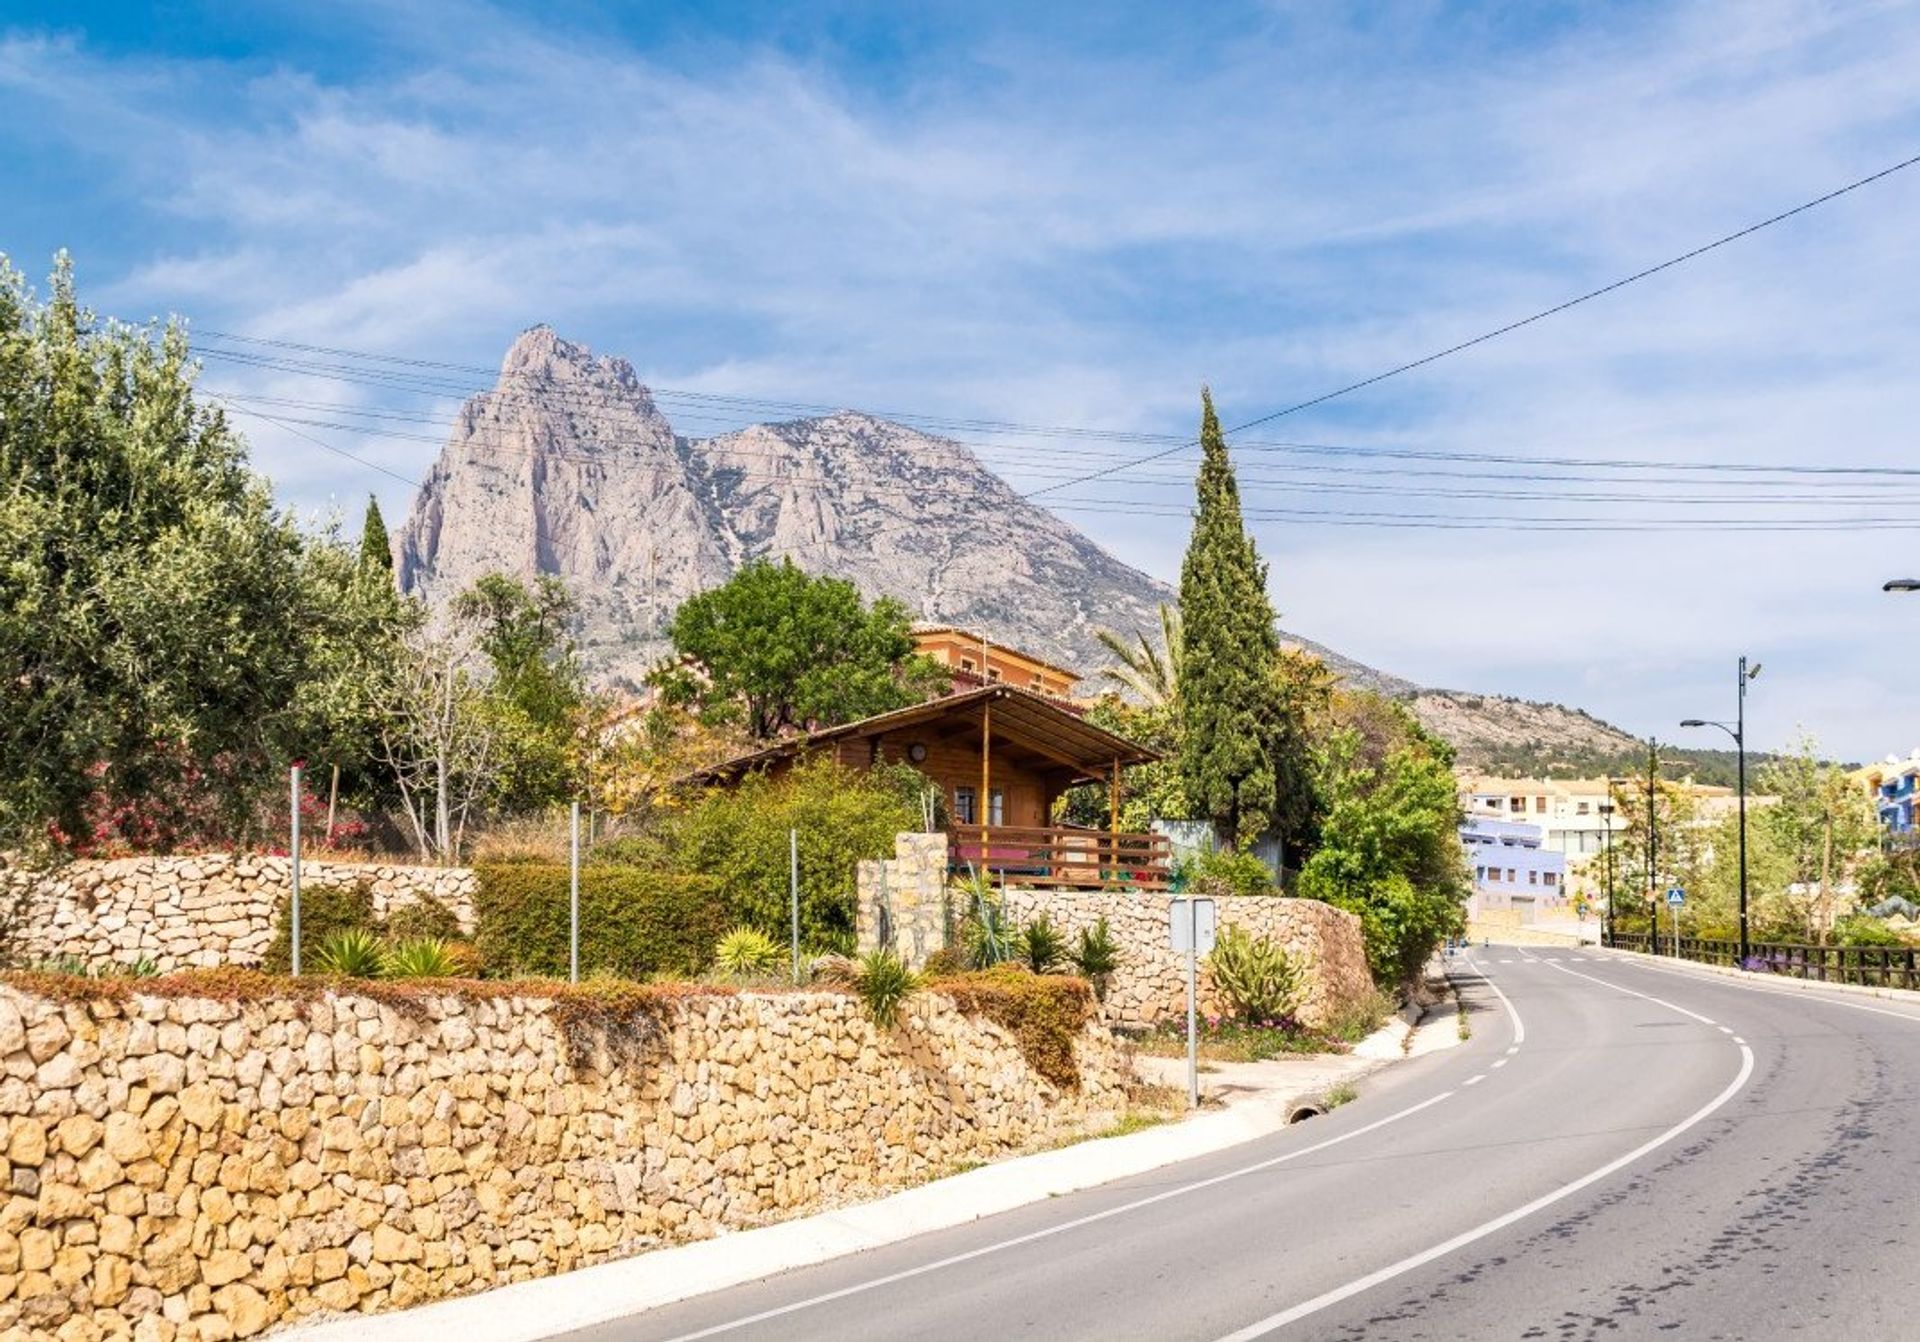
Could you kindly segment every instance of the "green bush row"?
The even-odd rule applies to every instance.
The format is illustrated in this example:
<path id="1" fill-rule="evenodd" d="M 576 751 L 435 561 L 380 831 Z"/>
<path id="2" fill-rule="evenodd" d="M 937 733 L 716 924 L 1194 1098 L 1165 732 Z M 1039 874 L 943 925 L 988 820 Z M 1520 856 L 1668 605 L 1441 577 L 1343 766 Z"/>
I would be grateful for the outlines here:
<path id="1" fill-rule="evenodd" d="M 716 947 L 733 920 L 715 879 L 595 862 L 582 868 L 580 887 L 580 963 L 582 975 L 599 971 L 637 980 L 664 975 L 690 977 L 704 973 L 713 962 Z M 569 971 L 570 875 L 565 865 L 516 862 L 476 866 L 475 943 L 486 972 L 496 975 L 526 974 L 564 978 Z"/>

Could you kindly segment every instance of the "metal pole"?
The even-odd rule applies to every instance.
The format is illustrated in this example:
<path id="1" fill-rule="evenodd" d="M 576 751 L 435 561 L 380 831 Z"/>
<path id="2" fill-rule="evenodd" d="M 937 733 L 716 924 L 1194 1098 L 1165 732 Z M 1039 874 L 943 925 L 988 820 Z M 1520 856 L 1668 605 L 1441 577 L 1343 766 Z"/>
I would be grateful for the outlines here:
<path id="1" fill-rule="evenodd" d="M 1657 740 L 1649 737 L 1648 806 L 1646 843 L 1650 947 L 1650 954 L 1658 955 L 1657 933 Z"/>
<path id="2" fill-rule="evenodd" d="M 1605 923 L 1603 941 L 1608 946 L 1613 945 L 1613 904 L 1615 896 L 1613 870 L 1611 858 L 1611 822 L 1614 806 L 1609 802 L 1601 806 L 1601 817 L 1603 825 L 1603 869 L 1605 876 L 1605 900 L 1604 915 Z M 1611 796 L 1611 782 L 1609 782 L 1609 795 Z"/>
<path id="3" fill-rule="evenodd" d="M 800 918 L 799 877 L 796 828 L 790 828 L 790 903 L 792 976 L 796 986 L 801 983 L 800 948 Z"/>
<path id="4" fill-rule="evenodd" d="M 1750 956 L 1748 883 L 1746 782 L 1744 740 L 1744 705 L 1748 679 L 1748 658 L 1743 655 L 1740 659 L 1737 704 L 1737 721 L 1735 734 L 1738 776 L 1739 888 L 1739 964 L 1744 969 Z"/>
<path id="5" fill-rule="evenodd" d="M 1189 893 L 1186 899 L 1189 915 L 1189 942 L 1187 962 L 1187 1010 L 1189 1099 L 1191 1108 L 1199 1107 L 1199 1094 L 1197 1060 L 1197 899 Z"/>
<path id="6" fill-rule="evenodd" d="M 570 804 L 570 924 L 569 947 L 569 980 L 576 984 L 579 980 L 579 943 L 580 923 L 579 904 L 580 882 L 580 803 L 576 800 Z"/>
<path id="7" fill-rule="evenodd" d="M 291 902 L 290 963 L 292 975 L 298 977 L 301 973 L 301 841 L 300 818 L 301 794 L 301 768 L 295 764 L 290 771 L 291 828 L 290 836 Z"/>
<path id="8" fill-rule="evenodd" d="M 340 765 L 336 762 L 332 766 L 325 835 L 325 846 L 331 850 L 335 825 L 339 781 L 340 775 Z"/>

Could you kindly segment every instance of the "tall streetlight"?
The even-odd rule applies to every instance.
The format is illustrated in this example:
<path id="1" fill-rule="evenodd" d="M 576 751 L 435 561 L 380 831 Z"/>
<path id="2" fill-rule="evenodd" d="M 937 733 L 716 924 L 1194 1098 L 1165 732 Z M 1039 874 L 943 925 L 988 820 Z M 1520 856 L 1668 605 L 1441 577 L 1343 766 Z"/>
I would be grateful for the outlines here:
<path id="1" fill-rule="evenodd" d="M 1883 592 L 1894 593 L 1907 593 L 1920 591 L 1920 579 L 1910 578 L 1900 578 L 1886 581 L 1883 585 Z"/>
<path id="2" fill-rule="evenodd" d="M 1739 920 L 1738 963 L 1744 968 L 1750 955 L 1748 882 L 1745 753 L 1744 748 L 1744 705 L 1748 684 L 1760 673 L 1761 667 L 1757 662 L 1749 666 L 1748 658 L 1743 655 L 1739 660 L 1736 722 L 1732 725 L 1713 720 L 1687 719 L 1680 724 L 1683 728 L 1716 727 L 1728 733 L 1736 744 L 1738 781 Z"/>
<path id="3" fill-rule="evenodd" d="M 1648 742 L 1647 801 L 1647 831 L 1645 843 L 1647 889 L 1647 904 L 1649 915 L 1649 953 L 1658 956 L 1657 861 L 1657 785 L 1659 765 L 1657 739 L 1650 735 Z"/>

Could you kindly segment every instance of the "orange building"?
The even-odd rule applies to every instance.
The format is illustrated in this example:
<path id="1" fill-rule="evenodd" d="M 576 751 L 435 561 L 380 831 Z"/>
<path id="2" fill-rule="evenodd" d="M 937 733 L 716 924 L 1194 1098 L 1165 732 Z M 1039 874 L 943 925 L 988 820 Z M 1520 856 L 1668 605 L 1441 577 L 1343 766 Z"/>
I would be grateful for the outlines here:
<path id="1" fill-rule="evenodd" d="M 922 625 L 912 630 L 917 652 L 950 669 L 956 690 L 967 690 L 991 684 L 1005 684 L 1048 697 L 1070 699 L 1081 677 L 1076 672 L 1044 661 L 1013 648 L 991 642 L 982 635 L 952 626 Z"/>

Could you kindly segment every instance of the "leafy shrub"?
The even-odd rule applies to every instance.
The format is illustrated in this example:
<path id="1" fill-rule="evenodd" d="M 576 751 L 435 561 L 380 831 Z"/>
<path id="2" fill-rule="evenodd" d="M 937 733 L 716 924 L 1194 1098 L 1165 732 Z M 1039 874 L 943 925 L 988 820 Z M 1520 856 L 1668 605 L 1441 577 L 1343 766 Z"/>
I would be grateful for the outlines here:
<path id="1" fill-rule="evenodd" d="M 936 981 L 930 987 L 950 999 L 961 1012 L 989 1019 L 1011 1033 L 1029 1064 L 1039 1074 L 1063 1090 L 1077 1090 L 1081 1082 L 1073 1042 L 1095 1013 L 1094 999 L 1087 982 L 1062 975 L 1035 975 L 1019 965 L 1007 964 L 989 970 Z"/>
<path id="2" fill-rule="evenodd" d="M 1304 967 L 1270 938 L 1253 936 L 1242 928 L 1230 924 L 1219 928 L 1215 945 L 1207 960 L 1212 986 L 1242 1021 L 1267 1021 L 1289 1017 L 1298 1004 L 1305 985 Z"/>
<path id="3" fill-rule="evenodd" d="M 319 943 L 313 955 L 313 969 L 320 974 L 365 979 L 378 978 L 384 969 L 385 951 L 378 937 L 365 929 L 347 928 L 335 932 Z"/>
<path id="4" fill-rule="evenodd" d="M 144 979 L 158 976 L 158 966 L 151 958 L 143 956 L 132 962 L 103 961 L 97 962 L 78 955 L 62 955 L 23 966 L 21 971 L 29 974 L 73 977 L 96 980 L 125 979 Z"/>
<path id="5" fill-rule="evenodd" d="M 927 958 L 922 972 L 929 978 L 943 978 L 965 973 L 971 968 L 966 952 L 962 949 L 949 946 L 933 951 Z"/>
<path id="6" fill-rule="evenodd" d="M 464 968 L 460 955 L 454 946 L 446 940 L 433 937 L 417 937 L 397 941 L 386 949 L 382 962 L 384 975 L 393 978 L 447 978 L 460 976 Z"/>
<path id="7" fill-rule="evenodd" d="M 890 951 L 877 950 L 862 957 L 853 985 L 873 1023 L 883 1029 L 891 1029 L 898 1023 L 900 1007 L 921 985 L 921 977 L 906 968 L 902 961 Z"/>
<path id="8" fill-rule="evenodd" d="M 1908 943 L 1882 920 L 1864 915 L 1849 915 L 1837 919 L 1834 926 L 1834 940 L 1842 946 L 1886 947 L 1903 947 Z"/>
<path id="9" fill-rule="evenodd" d="M 694 977 L 706 970 L 729 920 L 714 880 L 597 862 L 582 869 L 580 888 L 580 963 L 583 975 L 598 967 L 634 980 L 659 974 Z M 569 969 L 569 870 L 566 866 L 516 862 L 476 866 L 475 943 L 486 972 L 497 975 L 530 974 L 564 979 Z"/>
<path id="10" fill-rule="evenodd" d="M 1112 975 L 1117 968 L 1120 957 L 1119 948 L 1112 935 L 1107 919 L 1103 915 L 1092 928 L 1081 928 L 1070 956 L 1075 968 L 1093 987 L 1097 998 L 1103 1001 Z"/>
<path id="11" fill-rule="evenodd" d="M 715 952 L 714 969 L 723 976 L 739 979 L 765 977 L 774 974 L 780 967 L 784 957 L 782 948 L 760 931 L 748 926 L 740 926 L 727 933 L 720 941 Z"/>
<path id="12" fill-rule="evenodd" d="M 1014 939 L 1014 957 L 1035 974 L 1043 974 L 1053 972 L 1067 958 L 1067 942 L 1048 917 L 1043 913 L 1036 916 Z"/>
<path id="13" fill-rule="evenodd" d="M 778 778 L 752 774 L 734 788 L 712 791 L 663 825 L 656 837 L 606 846 L 604 854 L 638 854 L 648 865 L 712 877 L 733 917 L 772 934 L 787 928 L 789 916 L 789 830 L 798 830 L 802 935 L 806 943 L 846 952 L 853 950 L 857 862 L 893 856 L 897 833 L 918 829 L 924 777 L 905 765 L 854 772 L 822 757 L 802 763 Z"/>
<path id="14" fill-rule="evenodd" d="M 371 886 L 362 881 L 351 886 L 303 885 L 301 893 L 302 970 L 312 970 L 314 950 L 338 934 L 346 931 L 377 932 L 378 923 L 374 915 Z M 263 957 L 262 968 L 269 973 L 283 974 L 291 971 L 291 895 L 281 902 L 274 937 Z"/>
<path id="15" fill-rule="evenodd" d="M 427 896 L 422 896 L 412 902 L 389 910 L 382 929 L 390 940 L 401 941 L 429 938 L 451 941 L 461 938 L 465 932 L 453 911 L 439 901 Z"/>
<path id="16" fill-rule="evenodd" d="M 1277 889 L 1273 871 L 1253 853 L 1229 849 L 1204 852 L 1190 861 L 1187 872 L 1189 888 L 1202 895 L 1225 896 L 1276 895 Z"/>
<path id="17" fill-rule="evenodd" d="M 949 907 L 959 909 L 958 928 L 953 940 L 961 949 L 970 968 L 987 969 L 1015 956 L 1019 931 L 1007 916 L 988 879 L 969 865 L 967 876 L 953 883 L 949 891 Z"/>

